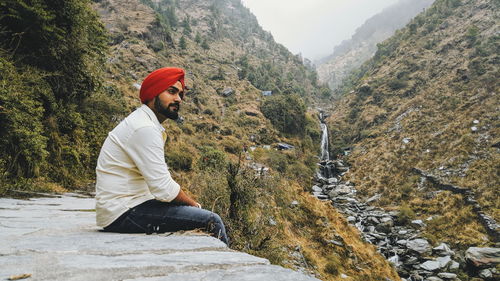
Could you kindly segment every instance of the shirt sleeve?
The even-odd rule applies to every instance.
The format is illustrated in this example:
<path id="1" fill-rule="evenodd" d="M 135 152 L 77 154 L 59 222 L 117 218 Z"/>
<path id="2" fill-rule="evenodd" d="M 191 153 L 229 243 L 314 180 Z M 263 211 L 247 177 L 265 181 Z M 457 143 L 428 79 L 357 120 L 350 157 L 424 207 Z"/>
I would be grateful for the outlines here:
<path id="1" fill-rule="evenodd" d="M 153 127 L 143 127 L 136 130 L 127 142 L 127 151 L 132 160 L 133 160 L 147 183 L 151 193 L 157 200 L 162 201 L 169 202 L 176 198 L 180 190 L 179 184 L 175 182 L 169 173 L 164 154 L 164 145 L 161 133 Z"/>

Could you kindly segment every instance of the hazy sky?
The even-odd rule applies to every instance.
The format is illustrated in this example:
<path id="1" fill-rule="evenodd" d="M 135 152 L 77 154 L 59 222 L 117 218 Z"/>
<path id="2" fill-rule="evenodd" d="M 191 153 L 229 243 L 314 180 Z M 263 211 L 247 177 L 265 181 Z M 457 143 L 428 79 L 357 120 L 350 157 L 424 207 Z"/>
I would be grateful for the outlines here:
<path id="1" fill-rule="evenodd" d="M 260 24 L 265 30 L 270 31 L 276 41 L 284 45 L 294 54 L 301 53 L 305 57 L 314 60 L 332 54 L 334 46 L 338 45 L 342 40 L 349 39 L 353 34 L 356 28 L 363 24 L 365 20 L 381 11 L 386 7 L 397 2 L 399 0 L 242 0 L 245 6 L 249 8 L 256 16 Z"/>

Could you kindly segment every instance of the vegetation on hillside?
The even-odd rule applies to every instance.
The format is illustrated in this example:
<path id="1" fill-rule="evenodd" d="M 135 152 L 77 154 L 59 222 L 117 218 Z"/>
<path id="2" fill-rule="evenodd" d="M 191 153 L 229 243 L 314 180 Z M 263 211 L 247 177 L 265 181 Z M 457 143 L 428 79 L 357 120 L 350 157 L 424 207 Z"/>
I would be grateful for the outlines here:
<path id="1" fill-rule="evenodd" d="M 481 0 L 477 1 L 437 0 L 432 6 L 389 39 L 379 44 L 376 55 L 348 78 L 343 85 L 344 96 L 338 101 L 329 123 L 332 130 L 333 151 L 340 152 L 342 147 L 353 145 L 355 149 L 349 159 L 353 167 L 349 174 L 350 180 L 356 183 L 361 194 L 367 196 L 378 193 L 383 195 L 377 204 L 395 209 L 405 203 L 408 213 L 414 213 L 417 218 L 432 218 L 424 232 L 432 241 L 445 241 L 459 247 L 466 247 L 470 245 L 487 245 L 491 243 L 476 219 L 471 206 L 466 205 L 463 200 L 457 200 L 460 196 L 436 190 L 433 186 L 422 181 L 411 169 L 415 167 L 440 177 L 442 181 L 475 190 L 479 202 L 489 215 L 500 221 L 498 189 L 500 160 L 498 152 L 499 132 L 498 64 L 499 44 L 496 21 L 498 17 L 498 1 Z"/>
<path id="2" fill-rule="evenodd" d="M 107 132 L 139 104 L 137 88 L 146 74 L 157 68 L 170 65 L 186 68 L 187 82 L 191 89 L 182 106 L 183 124 L 166 122 L 167 137 L 166 158 L 174 179 L 205 207 L 219 213 L 226 222 L 233 248 L 268 258 L 274 263 L 311 272 L 326 280 L 333 280 L 343 273 L 355 280 L 381 279 L 385 277 L 397 279 L 395 272 L 375 250 L 360 240 L 356 231 L 330 206 L 311 197 L 308 191 L 316 166 L 320 132 L 315 113 L 307 111 L 305 104 L 316 95 L 329 97 L 329 90 L 316 82 L 317 75 L 296 56 L 274 41 L 271 35 L 261 29 L 255 18 L 238 0 L 185 1 L 95 0 L 92 4 L 101 21 L 89 7 L 89 1 L 34 1 L 12 0 L 1 4 L 0 101 L 1 141 L 0 180 L 2 195 L 13 194 L 14 190 L 42 190 L 63 191 L 67 189 L 94 191 L 91 184 L 86 188 L 82 186 L 93 179 L 96 159 Z M 280 152 L 274 148 L 279 141 L 294 145 L 294 149 Z M 274 91 L 272 97 L 263 97 L 262 90 Z M 343 242 L 344 247 L 330 243 L 331 239 Z M 275 109 L 286 116 L 277 115 Z"/>
<path id="3" fill-rule="evenodd" d="M 0 108 L 0 194 L 4 194 L 9 189 L 47 189 L 55 183 L 70 188 L 85 184 L 84 180 L 88 174 L 92 173 L 97 153 L 96 148 L 113 124 L 111 116 L 122 113 L 119 94 L 111 99 L 104 86 L 99 67 L 104 63 L 106 47 L 106 35 L 94 12 L 86 1 L 2 1 L 0 8 Z"/>

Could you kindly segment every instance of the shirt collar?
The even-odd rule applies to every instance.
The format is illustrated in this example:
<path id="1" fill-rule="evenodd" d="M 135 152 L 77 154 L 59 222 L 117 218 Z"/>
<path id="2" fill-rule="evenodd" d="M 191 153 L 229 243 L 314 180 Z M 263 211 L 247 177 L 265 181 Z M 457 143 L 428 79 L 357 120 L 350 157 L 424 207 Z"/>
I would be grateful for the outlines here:
<path id="1" fill-rule="evenodd" d="M 161 125 L 153 111 L 146 105 L 144 104 L 139 108 L 144 111 L 157 127 L 161 129 L 163 131 L 165 130 L 163 126 Z"/>

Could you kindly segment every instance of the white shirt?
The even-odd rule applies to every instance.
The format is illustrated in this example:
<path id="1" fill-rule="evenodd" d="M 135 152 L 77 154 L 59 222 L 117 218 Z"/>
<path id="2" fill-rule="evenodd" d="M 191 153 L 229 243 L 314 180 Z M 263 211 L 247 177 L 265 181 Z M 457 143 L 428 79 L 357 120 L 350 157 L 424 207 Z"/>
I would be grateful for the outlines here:
<path id="1" fill-rule="evenodd" d="M 109 133 L 103 145 L 97 162 L 96 173 L 96 221 L 98 226 L 103 227 L 107 226 L 129 209 L 151 199 L 169 202 L 177 197 L 180 187 L 172 178 L 168 170 L 164 155 L 164 147 L 166 138 L 165 131 L 152 110 L 147 105 L 143 105 L 127 117 Z"/>

